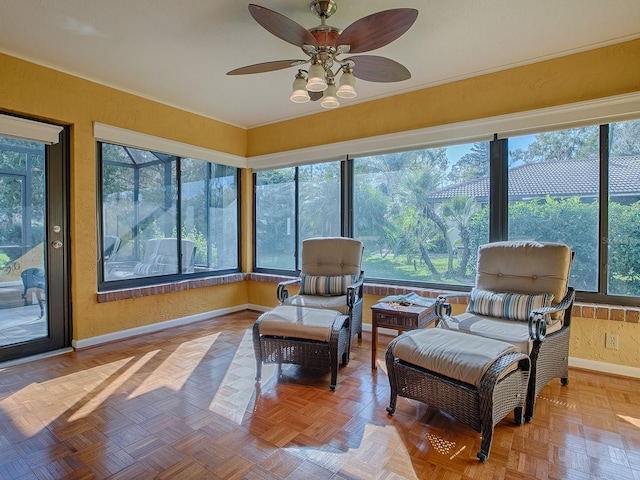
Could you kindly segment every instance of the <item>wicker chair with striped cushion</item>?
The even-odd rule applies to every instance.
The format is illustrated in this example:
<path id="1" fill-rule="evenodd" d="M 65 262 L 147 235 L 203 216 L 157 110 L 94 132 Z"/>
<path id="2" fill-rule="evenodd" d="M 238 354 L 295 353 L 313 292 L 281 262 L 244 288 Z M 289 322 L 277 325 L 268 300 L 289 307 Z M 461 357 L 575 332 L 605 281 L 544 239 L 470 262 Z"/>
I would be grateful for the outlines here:
<path id="1" fill-rule="evenodd" d="M 525 421 L 532 421 L 536 397 L 542 388 L 553 378 L 560 378 L 563 385 L 568 385 L 568 356 L 571 314 L 575 293 L 568 283 L 574 253 L 565 244 L 533 241 L 507 241 L 492 243 L 480 246 L 478 252 L 476 283 L 471 293 L 466 312 L 451 316 L 452 307 L 444 295 L 438 298 L 435 309 L 438 327 L 491 338 L 512 344 L 531 358 L 531 370 L 525 410 Z"/>
<path id="2" fill-rule="evenodd" d="M 363 284 L 364 276 L 361 267 L 363 246 L 361 242 L 355 239 L 340 237 L 320 237 L 302 240 L 302 268 L 298 279 L 282 282 L 278 285 L 277 294 L 280 304 L 334 310 L 349 316 L 350 340 L 356 333 L 361 340 L 362 335 Z M 296 285 L 300 286 L 297 295 L 289 296 L 288 288 Z"/>

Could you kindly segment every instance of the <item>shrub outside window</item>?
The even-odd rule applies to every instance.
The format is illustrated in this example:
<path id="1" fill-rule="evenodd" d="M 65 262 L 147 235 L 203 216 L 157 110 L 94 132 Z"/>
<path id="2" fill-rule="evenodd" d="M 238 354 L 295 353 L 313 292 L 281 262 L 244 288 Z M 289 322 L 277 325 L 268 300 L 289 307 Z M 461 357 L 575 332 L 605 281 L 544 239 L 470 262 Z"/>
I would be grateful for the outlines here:
<path id="1" fill-rule="evenodd" d="M 570 283 L 576 290 L 589 291 L 598 291 L 599 199 L 600 191 L 599 184 L 599 126 L 547 132 L 534 135 L 509 138 L 508 209 L 508 225 L 509 239 L 529 239 L 563 243 L 569 245 L 575 254 Z"/>
<path id="2" fill-rule="evenodd" d="M 609 158 L 608 179 L 609 187 L 608 232 L 604 243 L 608 249 L 607 292 L 613 295 L 640 296 L 640 120 L 609 124 Z"/>

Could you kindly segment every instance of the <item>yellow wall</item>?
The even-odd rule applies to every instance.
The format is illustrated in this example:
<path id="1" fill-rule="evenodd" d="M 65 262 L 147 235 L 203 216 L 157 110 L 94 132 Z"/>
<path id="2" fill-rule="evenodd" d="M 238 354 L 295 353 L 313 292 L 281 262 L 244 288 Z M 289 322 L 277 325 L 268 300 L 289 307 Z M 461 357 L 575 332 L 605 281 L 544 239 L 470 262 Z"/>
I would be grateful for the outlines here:
<path id="1" fill-rule="evenodd" d="M 0 54 L 0 110 L 56 122 L 71 126 L 71 228 L 70 235 L 71 257 L 71 292 L 73 339 L 79 340 L 166 320 L 246 303 L 246 289 L 229 286 L 213 287 L 130 300 L 98 304 L 96 300 L 97 285 L 96 202 L 96 144 L 93 135 L 93 123 L 98 122 L 241 156 L 245 156 L 247 141 L 245 130 L 157 103 L 8 56 Z"/>
<path id="2" fill-rule="evenodd" d="M 570 345 L 570 356 L 594 361 L 640 368 L 640 324 L 617 321 L 577 317 L 572 319 Z M 618 350 L 605 349 L 605 333 L 617 334 L 619 339 Z"/>
<path id="3" fill-rule="evenodd" d="M 632 92 L 640 90 L 640 39 L 582 53 L 467 79 L 397 96 L 341 108 L 306 117 L 249 130 L 248 155 L 254 156 L 324 144 L 328 137 L 337 142 L 434 126 L 554 106 Z M 313 130 L 321 131 L 322 135 L 308 135 Z"/>
<path id="4" fill-rule="evenodd" d="M 80 340 L 139 326 L 246 303 L 272 306 L 276 304 L 274 283 L 246 282 L 100 304 L 96 300 L 97 277 L 96 212 L 96 161 L 93 122 L 98 122 L 241 156 L 253 156 L 315 145 L 329 138 L 339 141 L 426 127 L 640 91 L 640 39 L 583 53 L 468 79 L 394 97 L 356 105 L 247 131 L 8 56 L 0 54 L 0 110 L 65 124 L 71 126 L 71 294 L 74 340 Z M 252 181 L 250 169 L 242 172 L 242 270 L 250 272 L 252 263 Z M 640 367 L 640 360 L 621 351 L 626 343 L 637 342 L 630 350 L 637 351 L 639 325 L 623 324 L 618 358 L 600 357 L 605 361 Z M 591 326 L 578 320 L 572 340 L 572 354 L 592 358 L 595 342 L 589 343 Z M 366 297 L 364 320 L 370 322 L 369 307 L 376 299 Z M 308 131 L 322 125 L 323 138 L 308 136 Z"/>

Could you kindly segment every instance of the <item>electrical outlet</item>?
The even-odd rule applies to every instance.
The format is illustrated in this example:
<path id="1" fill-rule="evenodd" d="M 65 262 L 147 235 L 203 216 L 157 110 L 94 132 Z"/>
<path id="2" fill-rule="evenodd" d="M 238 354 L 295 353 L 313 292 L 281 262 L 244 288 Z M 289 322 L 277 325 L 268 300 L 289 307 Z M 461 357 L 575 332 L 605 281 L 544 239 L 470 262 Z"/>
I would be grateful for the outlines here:
<path id="1" fill-rule="evenodd" d="M 610 349 L 618 350 L 618 335 L 616 334 L 610 333 L 606 333 L 605 336 L 605 348 Z"/>

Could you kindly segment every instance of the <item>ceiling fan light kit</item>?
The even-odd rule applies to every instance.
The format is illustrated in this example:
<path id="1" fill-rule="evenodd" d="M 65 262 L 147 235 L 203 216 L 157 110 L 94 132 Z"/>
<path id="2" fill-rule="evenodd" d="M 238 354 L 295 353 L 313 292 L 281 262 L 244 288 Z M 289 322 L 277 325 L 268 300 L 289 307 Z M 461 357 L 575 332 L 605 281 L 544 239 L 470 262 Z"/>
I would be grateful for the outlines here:
<path id="1" fill-rule="evenodd" d="M 323 66 L 320 62 L 316 62 L 309 69 L 306 87 L 308 91 L 313 92 L 321 92 L 328 88 L 328 84 L 327 79 L 326 72 Z M 302 70 L 299 72 L 303 72 Z"/>
<path id="2" fill-rule="evenodd" d="M 265 29 L 279 38 L 300 48 L 309 58 L 305 60 L 281 60 L 246 66 L 230 71 L 226 75 L 238 75 L 268 72 L 310 63 L 309 70 L 298 69 L 293 84 L 290 100 L 295 103 L 305 103 L 309 101 L 322 99 L 320 103 L 323 108 L 337 108 L 340 104 L 338 98 L 350 99 L 356 97 L 355 79 L 377 82 L 396 82 L 409 79 L 411 75 L 408 69 L 396 61 L 383 57 L 371 55 L 362 55 L 346 58 L 339 58 L 342 54 L 367 52 L 389 44 L 405 33 L 416 20 L 419 11 L 409 8 L 401 8 L 382 11 L 359 19 L 343 30 L 327 25 L 325 21 L 335 13 L 338 3 L 334 0 L 313 0 L 310 5 L 311 10 L 321 21 L 320 25 L 308 30 L 292 20 L 276 12 L 254 4 L 249 5 L 250 14 Z M 336 77 L 341 73 L 338 87 L 336 87 Z"/>
<path id="3" fill-rule="evenodd" d="M 337 96 L 337 90 L 333 78 L 329 78 L 327 88 L 323 91 L 323 95 L 321 103 L 321 107 L 329 109 L 336 108 L 340 106 Z"/>
<path id="4" fill-rule="evenodd" d="M 306 87 L 307 81 L 300 71 L 296 76 L 293 85 L 293 91 L 290 100 L 295 103 L 305 103 L 310 100 L 310 96 L 308 92 Z"/>

